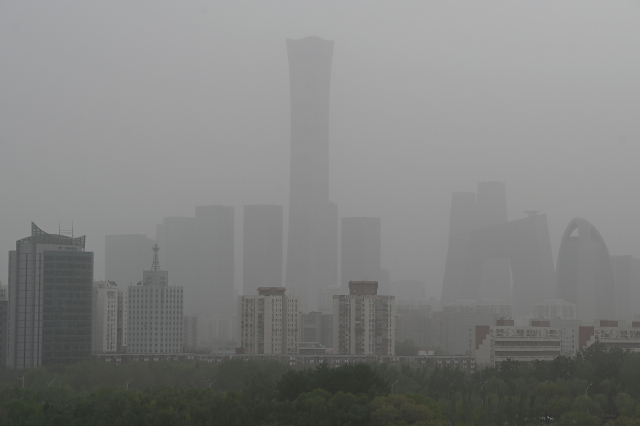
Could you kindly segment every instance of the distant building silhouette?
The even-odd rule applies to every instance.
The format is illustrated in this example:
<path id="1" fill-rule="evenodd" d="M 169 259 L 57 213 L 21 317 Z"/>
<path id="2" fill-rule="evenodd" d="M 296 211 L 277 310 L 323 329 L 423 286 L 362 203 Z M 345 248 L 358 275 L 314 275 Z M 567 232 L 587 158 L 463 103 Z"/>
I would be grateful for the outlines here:
<path id="1" fill-rule="evenodd" d="M 121 288 L 127 286 L 136 284 L 140 279 L 141 271 L 145 270 L 148 266 L 149 252 L 155 241 L 142 234 L 123 234 L 121 235 L 107 235 L 105 238 L 105 278 L 118 284 Z"/>
<path id="2" fill-rule="evenodd" d="M 92 329 L 93 252 L 85 252 L 85 236 L 75 238 L 65 235 L 47 234 L 31 222 L 31 236 L 16 241 L 16 251 L 9 251 L 9 304 L 7 366 L 20 369 L 46 365 L 74 362 L 91 357 Z"/>
<path id="3" fill-rule="evenodd" d="M 616 305 L 616 318 L 628 321 L 634 319 L 635 315 L 640 314 L 640 260 L 628 255 L 611 256 L 611 262 L 614 276 Z"/>
<path id="4" fill-rule="evenodd" d="M 575 218 L 568 225 L 563 235 L 559 248 L 557 266 L 557 285 L 558 297 L 566 301 L 576 304 L 576 315 L 579 320 L 591 322 L 595 320 L 616 318 L 615 305 L 615 285 L 611 259 L 606 245 L 600 234 L 594 226 L 586 220 L 581 218 Z"/>
<path id="5" fill-rule="evenodd" d="M 203 324 L 215 314 L 233 314 L 235 295 L 234 284 L 235 269 L 234 254 L 234 207 L 228 206 L 211 205 L 195 207 L 195 217 L 165 217 L 162 224 L 157 225 L 156 230 L 158 244 L 164 249 L 160 251 L 160 260 L 166 269 L 171 271 L 173 282 L 184 287 L 185 313 L 198 315 Z"/>
<path id="6" fill-rule="evenodd" d="M 341 284 L 343 289 L 343 293 L 349 293 L 349 281 L 361 281 L 365 280 L 374 281 L 378 281 L 381 271 L 381 219 L 370 217 L 350 217 L 341 219 Z"/>
<path id="7" fill-rule="evenodd" d="M 190 300 L 197 299 L 194 304 L 195 308 L 192 313 L 197 314 L 201 320 L 212 317 L 211 313 L 235 314 L 235 291 L 234 287 L 235 273 L 235 265 L 234 218 L 235 210 L 233 206 L 209 205 L 211 206 L 196 206 L 195 211 L 195 245 L 196 249 L 195 262 L 197 292 L 193 297 L 189 296 Z"/>
<path id="8" fill-rule="evenodd" d="M 278 205 L 245 205 L 244 209 L 243 230 L 243 294 L 256 294 L 259 287 L 282 287 L 283 280 L 283 207 Z"/>
<path id="9" fill-rule="evenodd" d="M 299 40 L 287 40 L 291 104 L 291 159 L 288 238 L 285 283 L 291 293 L 298 296 L 301 310 L 306 312 L 318 309 L 320 295 L 325 288 L 336 286 L 337 279 L 337 207 L 329 200 L 329 102 L 333 41 L 327 41 L 317 37 L 307 37 Z"/>
<path id="10" fill-rule="evenodd" d="M 501 182 L 479 183 L 477 206 L 472 193 L 457 193 L 453 195 L 451 213 L 448 249 L 442 295 L 442 304 L 449 305 L 459 300 L 486 300 L 501 299 L 507 303 L 512 303 L 515 315 L 530 315 L 532 305 L 550 297 L 553 293 L 555 274 L 549 234 L 546 216 L 542 214 L 532 214 L 525 218 L 506 222 L 506 200 L 504 186 Z"/>

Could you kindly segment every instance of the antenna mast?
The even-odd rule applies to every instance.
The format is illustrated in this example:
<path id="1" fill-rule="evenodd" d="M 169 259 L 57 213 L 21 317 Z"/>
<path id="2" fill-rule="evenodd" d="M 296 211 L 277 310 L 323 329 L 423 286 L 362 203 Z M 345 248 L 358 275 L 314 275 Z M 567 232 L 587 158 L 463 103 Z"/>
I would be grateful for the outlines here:
<path id="1" fill-rule="evenodd" d="M 159 260 L 158 255 L 159 247 L 157 243 L 153 246 L 152 250 L 154 253 L 152 266 L 151 270 L 155 271 L 159 271 L 160 269 L 159 264 Z"/>

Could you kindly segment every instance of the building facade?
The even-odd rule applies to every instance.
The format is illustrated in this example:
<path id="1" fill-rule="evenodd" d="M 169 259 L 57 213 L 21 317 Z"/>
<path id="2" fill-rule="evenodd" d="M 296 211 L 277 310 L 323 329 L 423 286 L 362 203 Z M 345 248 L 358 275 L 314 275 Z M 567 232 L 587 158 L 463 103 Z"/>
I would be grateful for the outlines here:
<path id="1" fill-rule="evenodd" d="M 0 367 L 6 366 L 7 346 L 6 346 L 8 337 L 7 334 L 8 331 L 7 327 L 8 313 L 8 285 L 4 285 L 0 284 Z"/>
<path id="2" fill-rule="evenodd" d="M 333 302 L 333 354 L 360 355 L 393 356 L 395 352 L 395 300 L 394 296 L 377 295 L 378 282 L 374 281 L 351 281 L 349 285 L 350 295 L 334 295 Z"/>
<path id="3" fill-rule="evenodd" d="M 331 348 L 333 343 L 333 315 L 329 312 L 314 311 L 309 313 L 301 313 L 300 342 L 316 342 L 326 348 Z"/>
<path id="4" fill-rule="evenodd" d="M 179 286 L 169 286 L 168 272 L 160 270 L 158 256 L 159 249 L 157 243 L 154 247 L 154 258 L 151 271 L 143 271 L 143 279 L 139 285 L 128 287 L 128 322 L 127 353 L 138 354 L 181 353 L 183 340 L 183 288 Z"/>
<path id="5" fill-rule="evenodd" d="M 299 298 L 301 311 L 307 312 L 319 309 L 319 293 L 324 288 L 333 287 L 337 284 L 338 226 L 337 206 L 329 201 L 329 127 L 330 85 L 333 47 L 334 43 L 317 37 L 307 37 L 296 40 L 287 40 L 291 106 L 291 143 L 289 215 L 285 286 L 291 293 Z"/>
<path id="6" fill-rule="evenodd" d="M 238 296 L 238 328 L 239 332 L 238 345 L 245 354 L 298 354 L 299 324 L 298 297 L 286 296 L 284 287 L 260 287 L 257 295 Z"/>
<path id="7" fill-rule="evenodd" d="M 344 294 L 348 294 L 350 281 L 379 281 L 381 269 L 381 219 L 370 217 L 348 217 L 341 219 L 341 284 Z"/>
<path id="8" fill-rule="evenodd" d="M 281 287 L 283 283 L 283 207 L 278 205 L 245 205 L 244 209 L 243 224 L 243 294 L 251 295 L 256 294 L 259 287 Z"/>
<path id="9" fill-rule="evenodd" d="M 424 302 L 419 300 L 414 302 L 397 302 L 396 307 L 396 341 L 401 342 L 408 340 L 413 341 L 416 346 L 420 348 L 425 348 L 434 349 L 436 339 L 432 335 L 432 328 L 429 321 L 432 315 L 431 306 Z"/>
<path id="10" fill-rule="evenodd" d="M 593 225 L 584 219 L 575 217 L 566 228 L 559 246 L 557 265 L 557 289 L 558 297 L 576 305 L 576 315 L 579 320 L 591 322 L 601 318 L 616 318 L 615 305 L 615 283 L 611 261 L 608 249 L 601 235 Z"/>
<path id="11" fill-rule="evenodd" d="M 47 234 L 32 223 L 31 236 L 16 241 L 16 251 L 9 251 L 9 289 L 7 367 L 25 368 L 62 363 L 70 363 L 91 357 L 91 350 L 93 262 L 93 252 L 85 252 L 85 236 L 75 238 L 63 235 Z"/>
<path id="12" fill-rule="evenodd" d="M 96 354 L 105 353 L 122 353 L 126 351 L 127 339 L 128 290 L 121 288 L 113 281 L 94 281 L 92 304 L 92 332 L 93 336 L 92 347 L 92 353 Z"/>
<path id="13" fill-rule="evenodd" d="M 196 352 L 198 345 L 198 315 L 185 315 L 183 318 L 183 351 L 188 352 Z"/>
<path id="14" fill-rule="evenodd" d="M 500 299 L 513 306 L 514 314 L 518 316 L 529 316 L 533 304 L 552 297 L 555 291 L 555 270 L 546 215 L 528 211 L 526 218 L 507 221 L 506 188 L 503 182 L 481 182 L 478 186 L 477 200 L 474 193 L 465 192 L 453 194 L 450 217 L 448 250 L 442 292 L 442 303 L 450 306 L 461 300 L 489 300 Z"/>
<path id="15" fill-rule="evenodd" d="M 485 366 L 496 367 L 508 359 L 516 361 L 531 361 L 536 360 L 549 361 L 561 355 L 561 329 L 550 327 L 548 321 L 533 320 L 530 326 L 514 326 L 513 320 L 498 320 L 495 326 L 479 325 L 475 327 L 474 344 L 474 352 L 478 366 Z"/>

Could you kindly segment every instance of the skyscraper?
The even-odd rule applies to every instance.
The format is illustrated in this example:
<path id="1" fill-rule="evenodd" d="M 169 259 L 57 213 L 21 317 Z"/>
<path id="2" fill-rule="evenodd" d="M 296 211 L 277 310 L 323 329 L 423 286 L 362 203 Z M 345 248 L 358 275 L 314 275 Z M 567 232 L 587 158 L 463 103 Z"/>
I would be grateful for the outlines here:
<path id="1" fill-rule="evenodd" d="M 243 295 L 256 294 L 259 287 L 281 287 L 283 283 L 282 265 L 283 259 L 283 207 L 276 205 L 245 205 L 244 210 L 243 233 Z"/>
<path id="2" fill-rule="evenodd" d="M 140 273 L 148 267 L 148 262 L 150 251 L 154 244 L 154 241 L 143 234 L 124 234 L 122 235 L 107 235 L 105 238 L 105 276 L 106 280 L 115 282 L 120 288 L 131 285 L 135 285 L 140 279 Z"/>
<path id="3" fill-rule="evenodd" d="M 608 320 L 616 318 L 615 305 L 615 283 L 611 260 L 607 247 L 601 235 L 593 225 L 583 218 L 574 218 L 567 227 L 563 235 L 558 252 L 557 269 L 557 289 L 559 298 L 576 304 L 576 317 L 581 321 Z"/>
<path id="4" fill-rule="evenodd" d="M 235 275 L 234 230 L 234 218 L 235 210 L 233 206 L 210 205 L 206 206 L 197 206 L 195 210 L 195 266 L 197 287 L 195 294 L 187 296 L 187 300 L 192 301 L 193 311 L 188 313 L 197 314 L 203 324 L 215 314 L 233 314 L 235 303 L 234 279 Z"/>
<path id="5" fill-rule="evenodd" d="M 286 287 L 299 298 L 301 309 L 305 311 L 317 309 L 319 296 L 323 288 L 335 286 L 337 272 L 333 258 L 337 256 L 337 239 L 331 234 L 337 227 L 336 208 L 329 202 L 329 110 L 330 84 L 333 42 L 316 37 L 307 37 L 299 40 L 287 40 L 289 67 L 291 106 L 291 155 L 289 217 L 286 275 Z"/>
<path id="6" fill-rule="evenodd" d="M 44 365 L 74 362 L 91 356 L 93 261 L 93 252 L 85 252 L 85 236 L 75 238 L 63 235 L 46 234 L 32 222 L 30 236 L 16 241 L 16 251 L 9 251 L 9 272 L 8 276 L 9 298 L 7 367 L 26 368 Z"/>
<path id="7" fill-rule="evenodd" d="M 350 281 L 378 281 L 380 273 L 381 259 L 381 221 L 379 218 L 367 217 L 352 217 L 341 219 L 341 285 L 344 293 L 348 293 L 348 286 Z"/>
<path id="8" fill-rule="evenodd" d="M 443 304 L 450 305 L 460 300 L 501 300 L 505 303 L 513 304 L 515 315 L 530 315 L 532 305 L 552 296 L 555 274 L 546 215 L 528 212 L 528 217 L 517 220 L 507 221 L 505 184 L 498 182 L 485 182 L 478 185 L 477 203 L 472 193 L 455 193 L 452 200 L 448 249 L 442 293 Z"/>

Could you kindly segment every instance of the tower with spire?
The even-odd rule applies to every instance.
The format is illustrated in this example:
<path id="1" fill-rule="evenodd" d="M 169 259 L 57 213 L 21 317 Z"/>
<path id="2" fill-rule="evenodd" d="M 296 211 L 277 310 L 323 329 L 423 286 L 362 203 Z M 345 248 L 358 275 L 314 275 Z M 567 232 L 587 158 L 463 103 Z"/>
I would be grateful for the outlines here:
<path id="1" fill-rule="evenodd" d="M 152 246 L 153 258 L 151 270 L 143 271 L 143 279 L 138 285 L 128 287 L 128 298 L 129 302 L 128 317 L 127 352 L 140 354 L 173 353 L 183 353 L 183 286 L 169 286 L 168 279 L 168 272 L 160 269 L 158 254 L 159 248 L 158 243 Z"/>

